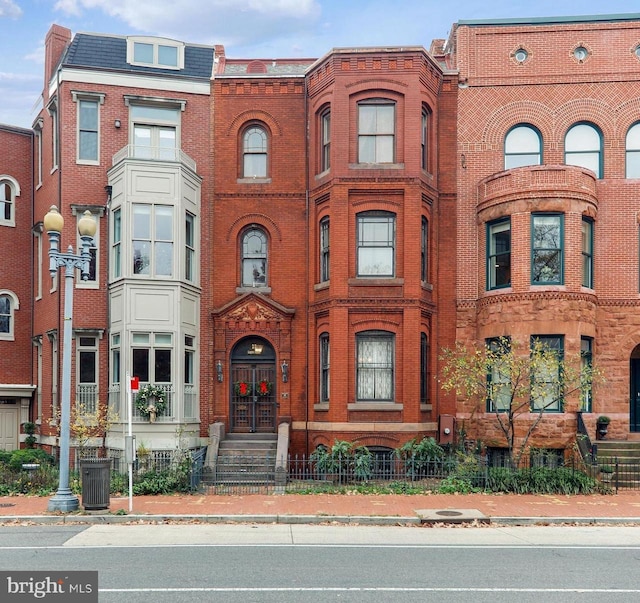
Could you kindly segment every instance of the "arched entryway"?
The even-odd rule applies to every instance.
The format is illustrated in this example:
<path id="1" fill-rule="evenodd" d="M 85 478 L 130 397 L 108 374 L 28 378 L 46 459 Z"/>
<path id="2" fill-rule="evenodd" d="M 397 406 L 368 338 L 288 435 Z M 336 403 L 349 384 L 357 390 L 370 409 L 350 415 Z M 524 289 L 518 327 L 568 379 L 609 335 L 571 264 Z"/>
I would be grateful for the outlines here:
<path id="1" fill-rule="evenodd" d="M 230 432 L 250 432 L 273 433 L 276 429 L 276 416 L 277 412 L 275 351 L 268 341 L 259 337 L 252 336 L 243 339 L 236 344 L 231 353 Z"/>
<path id="2" fill-rule="evenodd" d="M 640 345 L 635 347 L 631 354 L 630 363 L 630 432 L 640 432 Z"/>

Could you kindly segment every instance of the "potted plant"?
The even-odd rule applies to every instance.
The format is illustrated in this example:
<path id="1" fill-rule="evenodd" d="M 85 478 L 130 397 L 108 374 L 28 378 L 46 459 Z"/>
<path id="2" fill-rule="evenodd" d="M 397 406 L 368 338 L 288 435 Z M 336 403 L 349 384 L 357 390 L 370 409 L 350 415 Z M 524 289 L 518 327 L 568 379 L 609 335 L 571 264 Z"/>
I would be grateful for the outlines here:
<path id="1" fill-rule="evenodd" d="M 37 440 L 36 436 L 34 435 L 37 427 L 35 423 L 30 421 L 23 424 L 23 432 L 28 435 L 25 439 L 25 448 L 30 449 L 35 448 L 35 444 Z"/>
<path id="2" fill-rule="evenodd" d="M 608 431 L 608 427 L 611 419 L 607 416 L 602 415 L 598 417 L 596 424 L 596 429 L 597 439 L 604 439 Z"/>
<path id="3" fill-rule="evenodd" d="M 603 483 L 610 483 L 612 480 L 614 471 L 614 467 L 610 465 L 603 465 L 600 467 L 601 479 Z"/>
<path id="4" fill-rule="evenodd" d="M 136 407 L 141 415 L 149 418 L 150 422 L 155 422 L 157 415 L 162 414 L 165 410 L 167 405 L 166 398 L 166 391 L 160 387 L 150 384 L 141 388 L 136 399 Z"/>

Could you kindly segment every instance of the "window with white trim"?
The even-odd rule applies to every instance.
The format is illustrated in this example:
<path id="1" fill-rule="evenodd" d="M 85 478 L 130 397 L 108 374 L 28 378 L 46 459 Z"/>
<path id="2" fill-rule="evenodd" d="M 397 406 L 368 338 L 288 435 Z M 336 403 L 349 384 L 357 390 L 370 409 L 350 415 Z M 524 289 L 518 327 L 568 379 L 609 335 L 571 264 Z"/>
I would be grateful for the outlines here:
<path id="1" fill-rule="evenodd" d="M 181 113 L 185 107 L 185 101 L 177 100 L 142 97 L 125 96 L 125 102 L 130 108 L 129 114 L 132 155 L 136 158 L 163 161 L 177 161 L 181 160 L 180 151 L 180 135 Z"/>
<path id="2" fill-rule="evenodd" d="M 356 401 L 392 401 L 394 397 L 394 358 L 395 338 L 392 333 L 381 331 L 366 331 L 356 335 Z"/>
<path id="3" fill-rule="evenodd" d="M 331 122 L 331 112 L 330 108 L 327 108 L 322 111 L 320 118 L 321 129 L 320 168 L 320 173 L 324 172 L 330 169 L 331 132 L 330 128 Z"/>
<path id="4" fill-rule="evenodd" d="M 185 271 L 185 280 L 190 281 L 195 281 L 196 262 L 195 239 L 195 216 L 189 212 L 185 212 L 185 263 L 184 267 Z"/>
<path id="5" fill-rule="evenodd" d="M 372 99 L 358 103 L 358 163 L 394 163 L 395 159 L 395 103 L 384 99 Z"/>
<path id="6" fill-rule="evenodd" d="M 15 326 L 15 310 L 19 309 L 19 304 L 17 296 L 13 292 L 6 290 L 0 290 L 0 340 L 14 340 Z"/>
<path id="7" fill-rule="evenodd" d="M 242 257 L 241 261 L 242 279 L 241 286 L 246 287 L 267 287 L 267 262 L 268 258 L 267 237 L 265 233 L 261 228 L 253 227 L 244 232 L 242 236 Z"/>
<path id="8" fill-rule="evenodd" d="M 122 210 L 119 208 L 113 210 L 112 215 L 112 235 L 111 248 L 112 260 L 111 264 L 112 278 L 116 279 L 122 276 Z"/>
<path id="9" fill-rule="evenodd" d="M 320 334 L 319 343 L 320 365 L 320 403 L 328 403 L 330 396 L 330 346 L 329 333 L 325 333 Z"/>
<path id="10" fill-rule="evenodd" d="M 94 336 L 79 335 L 76 340 L 76 352 L 77 356 L 76 373 L 77 380 L 76 391 L 76 403 L 81 404 L 84 410 L 90 413 L 96 412 L 98 401 L 98 338 Z"/>
<path id="11" fill-rule="evenodd" d="M 72 94 L 73 99 L 77 106 L 77 153 L 76 155 L 78 163 L 87 163 L 92 165 L 99 164 L 99 150 L 100 142 L 99 135 L 100 113 L 99 107 L 104 101 L 104 94 L 96 94 L 73 91 Z"/>
<path id="12" fill-rule="evenodd" d="M 171 333 L 132 333 L 132 371 L 134 377 L 138 377 L 141 383 L 171 383 L 173 374 L 172 363 L 173 342 Z"/>
<path id="13" fill-rule="evenodd" d="M 20 194 L 20 190 L 17 182 L 13 177 L 0 175 L 0 226 L 15 226 L 15 210 L 16 196 Z"/>
<path id="14" fill-rule="evenodd" d="M 389 212 L 377 211 L 358 213 L 357 220 L 357 276 L 362 277 L 393 277 L 395 272 L 395 227 L 396 215 Z"/>
<path id="15" fill-rule="evenodd" d="M 327 282 L 330 278 L 330 221 L 329 217 L 323 217 L 320 222 L 320 282 Z"/>
<path id="16" fill-rule="evenodd" d="M 132 270 L 134 275 L 158 277 L 171 277 L 173 273 L 173 207 L 165 205 L 137 204 L 132 204 L 133 221 L 132 260 L 133 258 Z"/>
<path id="17" fill-rule="evenodd" d="M 242 175 L 243 178 L 266 178 L 268 173 L 268 137 L 265 128 L 258 125 L 252 125 L 245 129 L 242 135 L 242 162 L 243 160 Z"/>
<path id="18" fill-rule="evenodd" d="M 176 70 L 184 68 L 184 61 L 185 45 L 184 43 L 166 38 L 159 38 L 147 36 L 133 36 L 127 38 L 127 61 L 129 64 L 167 69 L 172 69 Z"/>

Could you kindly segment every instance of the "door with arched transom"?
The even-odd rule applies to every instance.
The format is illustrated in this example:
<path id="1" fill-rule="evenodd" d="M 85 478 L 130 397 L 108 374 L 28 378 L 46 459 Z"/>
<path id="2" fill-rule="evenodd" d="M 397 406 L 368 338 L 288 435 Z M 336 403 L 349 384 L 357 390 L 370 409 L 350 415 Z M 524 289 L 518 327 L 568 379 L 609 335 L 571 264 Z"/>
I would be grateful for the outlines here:
<path id="1" fill-rule="evenodd" d="M 276 423 L 277 413 L 275 351 L 268 341 L 258 337 L 249 337 L 240 341 L 234 348 L 231 355 L 230 432 L 249 432 L 274 433 L 276 429 Z"/>

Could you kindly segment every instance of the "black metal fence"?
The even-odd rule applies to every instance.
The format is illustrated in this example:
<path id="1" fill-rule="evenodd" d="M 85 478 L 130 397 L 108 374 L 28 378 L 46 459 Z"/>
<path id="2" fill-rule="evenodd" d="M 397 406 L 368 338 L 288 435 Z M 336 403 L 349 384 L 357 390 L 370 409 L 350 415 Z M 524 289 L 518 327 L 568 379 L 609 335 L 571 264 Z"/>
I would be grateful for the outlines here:
<path id="1" fill-rule="evenodd" d="M 640 462 L 635 459 L 631 459 L 623 457 L 610 457 L 598 456 L 597 463 L 590 467 L 590 475 L 603 483 L 609 485 L 616 493 L 620 490 L 640 490 Z"/>

